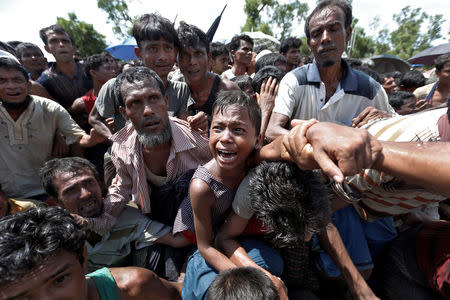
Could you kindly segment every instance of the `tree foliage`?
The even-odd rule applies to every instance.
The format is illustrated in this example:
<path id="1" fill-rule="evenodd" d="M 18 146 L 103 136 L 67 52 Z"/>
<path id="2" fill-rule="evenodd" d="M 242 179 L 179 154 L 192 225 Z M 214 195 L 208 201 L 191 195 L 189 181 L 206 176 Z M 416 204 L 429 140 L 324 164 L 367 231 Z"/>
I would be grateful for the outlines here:
<path id="1" fill-rule="evenodd" d="M 90 56 L 90 55 L 102 52 L 106 46 L 105 40 L 105 36 L 96 31 L 92 25 L 78 19 L 75 13 L 71 12 L 67 14 L 69 18 L 68 20 L 61 17 L 57 17 L 57 24 L 63 28 L 73 37 L 75 45 L 82 55 L 83 56 Z"/>
<path id="2" fill-rule="evenodd" d="M 366 36 L 365 31 L 361 28 L 357 27 L 355 21 L 353 26 L 354 34 L 354 43 L 351 52 L 351 56 L 361 58 L 379 54 L 392 54 L 404 59 L 407 59 L 421 51 L 431 47 L 431 42 L 442 37 L 441 30 L 441 26 L 444 22 L 442 14 L 431 16 L 421 10 L 421 8 L 413 8 L 406 6 L 397 14 L 393 14 L 393 21 L 397 24 L 397 28 L 391 31 L 387 28 L 379 29 L 380 25 L 380 19 L 376 16 L 372 21 L 370 26 L 373 30 L 378 32 L 374 37 Z"/>
<path id="3" fill-rule="evenodd" d="M 289 36 L 292 31 L 292 24 L 296 22 L 299 23 L 306 17 L 308 6 L 306 3 L 302 3 L 298 0 L 291 0 L 286 3 L 280 3 L 274 0 L 245 0 L 244 11 L 246 13 L 247 17 L 245 25 L 240 29 L 243 31 L 261 31 L 272 36 L 274 35 L 281 40 Z M 263 21 L 262 16 L 266 16 Z"/>
<path id="4" fill-rule="evenodd" d="M 128 6 L 125 0 L 97 0 L 97 6 L 108 14 L 108 23 L 113 23 L 113 32 L 119 37 L 127 37 L 129 34 L 129 30 L 131 27 L 134 19 L 130 17 L 128 11 Z"/>

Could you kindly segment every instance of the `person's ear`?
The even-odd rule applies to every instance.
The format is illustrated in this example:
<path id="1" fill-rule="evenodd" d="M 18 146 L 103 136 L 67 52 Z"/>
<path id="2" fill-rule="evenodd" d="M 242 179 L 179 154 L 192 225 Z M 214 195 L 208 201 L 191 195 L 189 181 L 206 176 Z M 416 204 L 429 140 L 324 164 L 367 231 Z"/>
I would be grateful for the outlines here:
<path id="1" fill-rule="evenodd" d="M 88 71 L 90 72 L 89 73 L 93 79 L 96 75 L 96 71 L 92 69 Z"/>
<path id="2" fill-rule="evenodd" d="M 119 111 L 124 119 L 127 120 L 128 120 L 128 118 L 126 114 L 126 110 L 124 106 L 119 106 Z"/>
<path id="3" fill-rule="evenodd" d="M 349 42 L 351 39 L 352 32 L 352 28 L 351 26 L 347 26 L 345 30 L 346 34 L 346 42 Z"/>

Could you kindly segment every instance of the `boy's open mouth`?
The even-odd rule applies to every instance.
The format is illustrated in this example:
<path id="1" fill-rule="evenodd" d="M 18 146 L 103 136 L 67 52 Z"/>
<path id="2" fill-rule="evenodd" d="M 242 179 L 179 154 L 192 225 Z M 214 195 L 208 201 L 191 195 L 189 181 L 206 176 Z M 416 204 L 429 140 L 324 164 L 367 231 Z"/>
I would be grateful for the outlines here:
<path id="1" fill-rule="evenodd" d="M 230 162 L 234 160 L 237 156 L 237 152 L 233 152 L 224 150 L 217 150 L 218 155 L 222 160 L 226 162 Z"/>

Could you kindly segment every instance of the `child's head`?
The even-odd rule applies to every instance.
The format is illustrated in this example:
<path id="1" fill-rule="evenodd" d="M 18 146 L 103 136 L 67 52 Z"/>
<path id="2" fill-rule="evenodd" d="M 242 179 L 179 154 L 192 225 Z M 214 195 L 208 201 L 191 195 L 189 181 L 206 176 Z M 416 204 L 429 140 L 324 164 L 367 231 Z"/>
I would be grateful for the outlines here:
<path id="1" fill-rule="evenodd" d="M 416 99 L 413 93 L 404 91 L 396 91 L 391 93 L 388 97 L 390 105 L 393 107 L 398 114 L 403 115 L 409 114 L 414 112 L 415 104 L 416 103 Z"/>
<path id="2" fill-rule="evenodd" d="M 242 91 L 243 91 L 249 96 L 253 98 L 255 97 L 255 93 L 252 86 L 252 78 L 246 74 L 244 75 L 237 76 L 231 79 L 231 81 L 235 82 L 239 87 Z"/>
<path id="3" fill-rule="evenodd" d="M 261 111 L 256 101 L 240 90 L 234 90 L 232 91 L 224 91 L 220 92 L 214 105 L 213 110 L 210 133 L 210 148 L 212 153 L 219 165 L 228 167 L 244 165 L 246 160 L 260 140 L 261 116 Z"/>

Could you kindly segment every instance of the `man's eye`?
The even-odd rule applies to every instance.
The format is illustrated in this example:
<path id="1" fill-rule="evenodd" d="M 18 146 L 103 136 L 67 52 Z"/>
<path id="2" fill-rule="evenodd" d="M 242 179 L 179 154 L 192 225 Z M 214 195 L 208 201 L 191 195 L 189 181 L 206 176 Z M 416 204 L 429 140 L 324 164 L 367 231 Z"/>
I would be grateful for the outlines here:
<path id="1" fill-rule="evenodd" d="M 66 274 L 59 276 L 54 280 L 54 284 L 57 285 L 61 285 L 65 283 L 70 277 L 70 275 L 69 274 Z"/>

